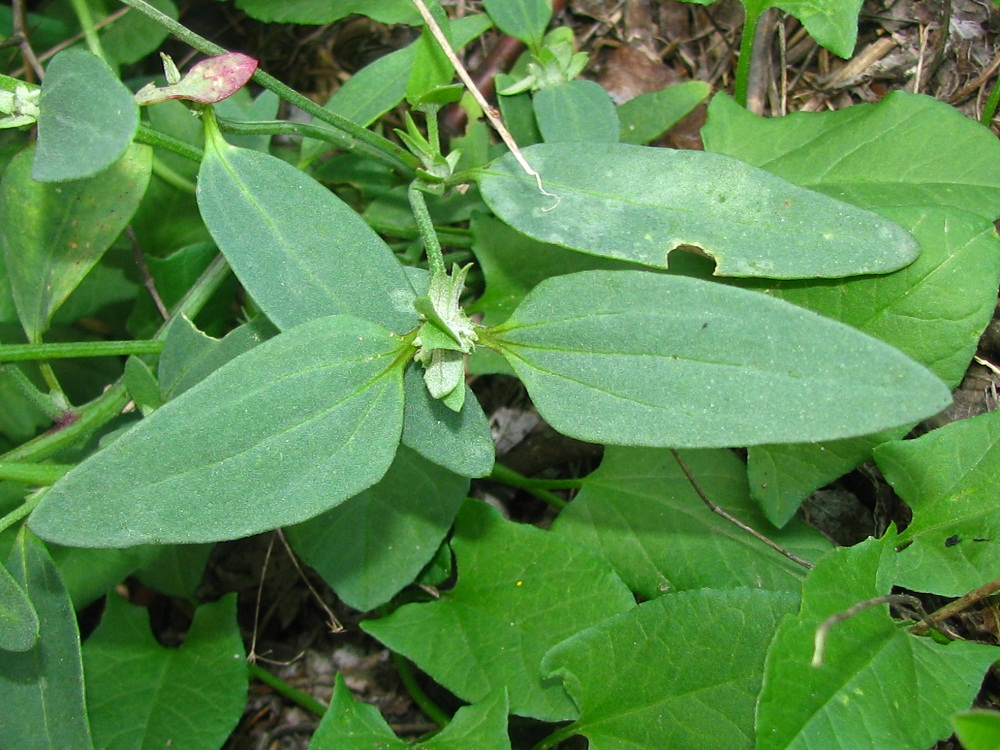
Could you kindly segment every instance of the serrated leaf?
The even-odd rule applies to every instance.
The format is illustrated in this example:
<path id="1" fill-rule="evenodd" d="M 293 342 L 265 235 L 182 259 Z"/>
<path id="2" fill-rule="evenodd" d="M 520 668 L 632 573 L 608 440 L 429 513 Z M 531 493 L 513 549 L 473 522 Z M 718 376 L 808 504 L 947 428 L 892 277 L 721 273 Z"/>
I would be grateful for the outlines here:
<path id="1" fill-rule="evenodd" d="M 88 52 L 76 48 L 59 52 L 48 65 L 41 93 L 37 151 L 30 176 L 41 182 L 55 182 L 81 179 L 94 176 L 118 160 L 130 145 L 139 123 L 138 107 L 129 91 L 104 61 Z"/>
<path id="2" fill-rule="evenodd" d="M 39 621 L 38 616 L 26 593 L 16 581 L 6 567 L 0 565 L 0 650 L 23 652 L 32 648 L 39 637 Z"/>
<path id="3" fill-rule="evenodd" d="M 30 148 L 20 153 L 8 167 L 0 184 L 0 223 L 4 228 L 1 241 L 11 287 L 21 322 L 30 340 L 35 340 L 45 332 L 54 313 L 94 266 L 126 226 L 143 197 L 152 170 L 152 149 L 144 145 L 134 145 L 119 161 L 91 178 L 56 184 L 38 183 L 29 172 L 34 149 Z"/>
<path id="4" fill-rule="evenodd" d="M 424 383 L 420 366 L 414 363 L 408 366 L 404 376 L 405 406 L 402 443 L 436 464 L 460 475 L 475 478 L 486 476 L 492 471 L 495 454 L 489 423 L 476 397 L 467 386 L 462 385 L 467 391 L 461 411 L 455 412 L 439 400 L 432 397 Z"/>
<path id="5" fill-rule="evenodd" d="M 446 727 L 427 740 L 408 743 L 398 738 L 374 706 L 355 700 L 347 686 L 341 673 L 337 673 L 331 704 L 310 742 L 309 750 L 402 750 L 406 748 L 418 750 L 510 750 L 510 742 L 507 735 L 507 702 L 505 693 L 500 691 L 475 704 L 460 708 Z"/>
<path id="6" fill-rule="evenodd" d="M 975 696 L 985 670 L 1000 654 L 996 648 L 960 640 L 946 645 L 910 634 L 890 618 L 885 605 L 869 608 L 834 626 L 828 635 L 821 666 L 812 667 L 815 631 L 825 619 L 863 601 L 889 593 L 897 572 L 893 538 L 868 541 L 854 547 L 838 549 L 819 562 L 805 580 L 801 611 L 781 624 L 768 652 L 764 680 L 757 711 L 757 747 L 761 750 L 822 748 L 826 750 L 851 750 L 872 746 L 884 750 L 910 750 L 928 747 L 951 732 L 949 718 L 956 710 L 967 707 Z"/>
<path id="7" fill-rule="evenodd" d="M 760 294 L 690 278 L 639 272 L 590 271 L 547 279 L 530 292 L 508 321 L 481 336 L 498 349 L 523 381 L 541 415 L 559 432 L 589 442 L 667 447 L 718 447 L 829 439 L 868 433 L 935 414 L 950 403 L 950 393 L 936 377 L 895 349 L 839 323 Z"/>
<path id="8" fill-rule="evenodd" d="M 614 104 L 606 91 L 596 82 L 579 79 L 542 89 L 534 95 L 533 104 L 538 126 L 546 143 L 584 142 L 617 143 L 621 127 Z"/>
<path id="9" fill-rule="evenodd" d="M 311 518 L 376 483 L 387 470 L 396 451 L 402 427 L 403 395 L 399 339 L 376 325 L 345 315 L 311 320 L 241 355 L 147 418 L 109 446 L 95 454 L 52 486 L 28 522 L 44 538 L 71 546 L 126 546 L 144 543 L 194 543 L 238 538 Z"/>
<path id="10" fill-rule="evenodd" d="M 535 182 L 509 154 L 482 172 L 478 181 L 484 200 L 499 218 L 530 237 L 580 251 L 660 268 L 667 266 L 667 253 L 681 245 L 695 245 L 716 260 L 716 275 L 780 278 L 835 277 L 892 271 L 910 263 L 917 257 L 917 244 L 901 227 L 881 217 L 802 188 L 739 161 L 718 154 L 643 147 L 626 144 L 591 144 L 585 151 L 572 143 L 537 144 L 524 149 L 524 157 L 540 174 L 548 196 L 539 191 Z"/>
<path id="11" fill-rule="evenodd" d="M 834 112 L 792 114 L 781 118 L 760 118 L 746 111 L 727 96 L 719 93 L 710 103 L 708 121 L 702 132 L 706 149 L 736 157 L 800 185 L 873 210 L 885 207 L 942 206 L 975 213 L 992 222 L 1000 215 L 1000 141 L 987 129 L 945 103 L 926 96 L 895 91 L 876 104 L 860 104 Z M 872 173 L 871 164 L 878 164 L 878 172 Z"/>
<path id="12" fill-rule="evenodd" d="M 366 15 L 384 24 L 402 24 L 418 25 L 422 23 L 419 13 L 410 0 L 297 0 L 293 4 L 283 0 L 238 0 L 237 6 L 250 16 L 262 21 L 318 25 L 331 23 L 354 13 Z"/>
<path id="13" fill-rule="evenodd" d="M 363 621 L 362 628 L 415 663 L 430 676 L 464 700 L 476 702 L 505 686 L 510 696 L 510 710 L 516 714 L 551 721 L 576 717 L 576 708 L 560 686 L 545 680 L 540 666 L 543 653 L 565 638 L 635 606 L 629 590 L 602 560 L 548 532 L 504 521 L 495 510 L 479 501 L 468 500 L 459 512 L 452 541 L 458 573 L 457 584 L 433 603 L 404 605 L 384 619 Z"/>
<path id="14" fill-rule="evenodd" d="M 651 142 L 671 128 L 688 114 L 711 93 L 711 85 L 701 81 L 687 81 L 655 91 L 640 95 L 618 106 L 617 111 L 621 125 L 620 136 L 621 142 L 639 145 Z"/>
<path id="15" fill-rule="evenodd" d="M 89 717 L 98 746 L 116 750 L 137 750 L 154 747 L 220 747 L 238 723 L 246 701 L 248 678 L 243 645 L 236 619 L 236 597 L 233 593 L 214 603 L 199 606 L 181 647 L 165 648 L 156 641 L 150 629 L 148 612 L 111 594 L 100 625 L 83 648 Z"/>
<path id="16" fill-rule="evenodd" d="M 369 611 L 387 602 L 406 585 L 410 584 L 433 557 L 450 528 L 469 487 L 468 480 L 445 470 L 401 445 L 392 464 L 379 482 L 348 501 L 308 521 L 288 528 L 285 534 L 298 555 L 324 579 L 345 603 L 360 611 Z"/>
<path id="17" fill-rule="evenodd" d="M 900 560 L 899 585 L 910 589 L 957 597 L 994 579 L 1000 569 L 1000 504 L 996 489 L 1000 482 L 1000 411 L 953 423 L 914 440 L 888 442 L 875 449 L 875 458 L 885 477 L 913 511 L 913 520 L 899 536 Z"/>
<path id="18" fill-rule="evenodd" d="M 806 570 L 706 508 L 669 450 L 607 447 L 600 467 L 583 479 L 583 487 L 553 525 L 552 532 L 603 555 L 634 592 L 649 600 L 669 591 L 703 588 L 726 589 L 744 587 L 798 592 Z M 829 542 L 800 522 L 778 531 L 771 527 L 748 495 L 745 464 L 734 454 L 724 450 L 684 451 L 683 457 L 704 492 L 722 508 L 792 552 L 808 560 L 816 559 L 829 549 Z"/>
<path id="19" fill-rule="evenodd" d="M 369 320 L 402 334 L 416 327 L 417 319 L 412 303 L 415 295 L 402 267 L 384 241 L 345 203 L 324 187 L 288 163 L 264 153 L 229 146 L 217 132 L 208 138 L 198 181 L 198 204 L 209 231 L 244 286 L 274 323 L 283 330 L 313 318 L 344 313 Z"/>
<path id="20" fill-rule="evenodd" d="M 563 679 L 581 714 L 568 731 L 587 736 L 590 750 L 626 750 L 634 748 L 693 748 L 727 750 L 753 747 L 755 704 L 763 676 L 766 648 L 780 619 L 793 611 L 798 601 L 796 594 L 742 589 L 719 591 L 705 589 L 665 595 L 571 637 L 546 653 L 542 667 Z"/>
<path id="21" fill-rule="evenodd" d="M 26 594 L 38 615 L 39 623 L 39 638 L 29 650 L 19 652 L 0 650 L 0 692 L 3 696 L 3 710 L 0 714 L 0 746 L 28 750 L 51 750 L 55 748 L 77 748 L 87 750 L 93 748 L 85 707 L 83 673 L 76 616 L 68 595 L 44 545 L 23 527 L 15 542 L 6 566 L 17 584 Z"/>
<path id="22" fill-rule="evenodd" d="M 530 49 L 537 50 L 541 46 L 543 37 L 552 17 L 552 8 L 550 0 L 484 0 L 483 6 L 499 29 L 525 43 Z"/>

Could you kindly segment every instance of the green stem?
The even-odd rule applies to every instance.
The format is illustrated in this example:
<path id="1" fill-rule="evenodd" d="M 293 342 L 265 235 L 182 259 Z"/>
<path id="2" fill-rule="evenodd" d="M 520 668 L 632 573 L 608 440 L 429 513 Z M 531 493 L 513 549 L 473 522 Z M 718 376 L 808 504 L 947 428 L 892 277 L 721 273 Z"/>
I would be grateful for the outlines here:
<path id="1" fill-rule="evenodd" d="M 419 231 L 425 247 L 430 271 L 434 275 L 447 273 L 443 257 L 442 249 L 431 218 L 423 191 L 419 188 L 419 182 L 415 180 L 410 185 L 408 191 L 409 202 Z"/>
<path id="2" fill-rule="evenodd" d="M 324 716 L 327 710 L 327 706 L 306 693 L 295 688 L 255 663 L 249 663 L 248 668 L 251 676 L 267 685 L 283 696 L 302 708 L 319 717 Z"/>
<path id="3" fill-rule="evenodd" d="M 94 401 L 73 411 L 76 419 L 64 427 L 43 434 L 0 456 L 0 461 L 31 461 L 36 462 L 52 456 L 77 443 L 84 440 L 120 413 L 129 400 L 127 392 L 123 384 L 118 381 Z"/>
<path id="4" fill-rule="evenodd" d="M 531 750 L 549 750 L 557 745 L 561 742 L 574 736 L 579 733 L 575 730 L 575 726 L 571 724 L 557 730 L 536 744 Z"/>
<path id="5" fill-rule="evenodd" d="M 89 50 L 95 55 L 107 62 L 108 58 L 104 51 L 98 35 L 90 8 L 86 0 L 71 0 L 71 4 L 78 19 Z"/>
<path id="6" fill-rule="evenodd" d="M 745 108 L 747 104 L 747 94 L 751 64 L 758 22 L 762 14 L 759 10 L 746 9 L 745 18 L 736 73 L 734 92 L 734 98 L 740 106 Z"/>
<path id="7" fill-rule="evenodd" d="M 24 483 L 37 486 L 47 486 L 53 484 L 73 467 L 66 464 L 48 464 L 0 461 L 0 480 Z"/>
<path id="8" fill-rule="evenodd" d="M 159 158 L 154 156 L 153 163 L 153 174 L 168 184 L 181 191 L 193 195 L 196 193 L 196 184 L 183 176 L 169 166 Z"/>
<path id="9" fill-rule="evenodd" d="M 526 477 L 511 469 L 496 462 L 489 478 L 495 481 L 525 490 L 537 498 L 560 511 L 568 505 L 567 501 L 542 486 L 546 480 L 536 480 Z"/>
<path id="10" fill-rule="evenodd" d="M 408 661 L 398 653 L 392 651 L 392 656 L 400 678 L 409 695 L 428 718 L 442 728 L 446 726 L 450 720 L 449 716 L 429 698 L 419 685 Z"/>
<path id="11" fill-rule="evenodd" d="M 42 393 L 18 366 L 0 366 L 0 371 L 6 372 L 20 392 L 40 411 L 53 421 L 61 419 L 65 413 L 65 409 L 54 403 L 50 395 Z"/>
<path id="12" fill-rule="evenodd" d="M 984 106 L 981 118 L 981 123 L 985 126 L 990 126 L 1000 104 L 1000 77 L 995 82 L 992 90 Z"/>
<path id="13" fill-rule="evenodd" d="M 202 150 L 187 142 L 160 132 L 144 124 L 140 124 L 135 136 L 136 141 L 167 150 L 193 161 L 200 163 L 203 157 Z"/>
<path id="14" fill-rule="evenodd" d="M 298 108 L 367 145 L 381 154 L 381 158 L 407 177 L 413 177 L 419 160 L 392 142 L 321 106 L 259 69 L 253 75 L 252 80 Z M 181 24 L 142 0 L 120 0 L 125 4 L 139 11 L 192 47 L 208 55 L 223 55 L 228 51 L 191 31 Z"/>
<path id="15" fill-rule="evenodd" d="M 106 341 L 0 345 L 0 362 L 79 358 L 107 356 L 118 356 L 156 354 L 162 350 L 163 345 L 162 341 L 135 340 L 137 341 Z"/>
<path id="16" fill-rule="evenodd" d="M 45 492 L 40 491 L 27 498 L 23 504 L 6 515 L 0 518 L 0 534 L 11 526 L 29 515 L 39 503 Z"/>
<path id="17" fill-rule="evenodd" d="M 211 297 L 230 273 L 230 268 L 224 256 L 220 253 L 206 268 L 198 279 L 179 301 L 170 315 L 157 332 L 155 339 L 164 339 L 171 323 L 181 316 L 187 317 L 191 321 L 200 312 Z"/>

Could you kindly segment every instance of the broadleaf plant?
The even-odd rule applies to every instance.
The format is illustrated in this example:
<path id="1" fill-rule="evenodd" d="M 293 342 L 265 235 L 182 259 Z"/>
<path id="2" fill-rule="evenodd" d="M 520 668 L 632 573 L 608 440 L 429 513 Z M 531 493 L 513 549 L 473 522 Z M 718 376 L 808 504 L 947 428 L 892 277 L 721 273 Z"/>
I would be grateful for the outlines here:
<path id="1" fill-rule="evenodd" d="M 247 680 L 259 681 L 318 718 L 309 748 L 525 749 L 589 747 L 925 748 L 950 732 L 988 737 L 996 717 L 968 712 L 998 651 L 967 619 L 947 619 L 997 591 L 996 420 L 990 413 L 908 439 L 911 428 L 948 408 L 994 310 L 1000 277 L 1000 147 L 994 134 L 941 101 L 897 91 L 872 104 L 765 119 L 743 109 L 757 23 L 766 10 L 786 11 L 832 53 L 851 55 L 860 2 L 749 0 L 733 98 L 720 91 L 709 101 L 703 151 L 648 146 L 711 95 L 708 83 L 690 80 L 619 103 L 590 74 L 588 49 L 546 0 L 458 4 L 427 0 L 236 1 L 256 21 L 316 25 L 315 35 L 399 23 L 397 50 L 362 66 L 323 103 L 275 80 L 250 51 L 228 52 L 177 21 L 188 11 L 167 0 L 123 0 L 123 17 L 107 3 L 71 3 L 83 40 L 26 74 L 0 70 L 0 528 L 0 744 L 4 747 L 240 747 L 257 722 L 248 713 Z M 839 548 L 802 500 L 874 456 L 862 478 L 879 488 L 880 537 Z M 311 695 L 277 677 L 276 633 L 320 616 L 309 638 L 313 653 L 342 637 L 377 657 L 336 654 L 337 675 Z M 497 106 L 481 96 L 449 49 L 490 43 L 487 31 L 527 50 L 496 82 Z M 401 726 L 373 704 L 357 665 L 389 662 L 424 719 Z M 41 8 L 17 54 L 39 38 L 69 46 L 76 31 Z"/>

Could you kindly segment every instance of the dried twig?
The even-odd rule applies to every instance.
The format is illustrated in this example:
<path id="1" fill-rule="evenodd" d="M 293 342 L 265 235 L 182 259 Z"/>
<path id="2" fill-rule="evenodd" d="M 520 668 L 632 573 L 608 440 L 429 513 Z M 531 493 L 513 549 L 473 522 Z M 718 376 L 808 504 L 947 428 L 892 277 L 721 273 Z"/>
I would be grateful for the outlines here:
<path id="1" fill-rule="evenodd" d="M 919 599 L 911 595 L 899 594 L 890 594 L 861 601 L 842 612 L 836 613 L 825 619 L 815 631 L 814 642 L 814 652 L 811 663 L 813 668 L 822 666 L 827 635 L 834 626 L 870 608 L 886 604 L 907 604 L 922 612 L 922 605 Z"/>
<path id="2" fill-rule="evenodd" d="M 909 628 L 909 632 L 915 635 L 922 635 L 938 624 L 958 614 L 972 605 L 1000 591 L 1000 579 L 996 579 L 968 593 L 933 612 Z"/>

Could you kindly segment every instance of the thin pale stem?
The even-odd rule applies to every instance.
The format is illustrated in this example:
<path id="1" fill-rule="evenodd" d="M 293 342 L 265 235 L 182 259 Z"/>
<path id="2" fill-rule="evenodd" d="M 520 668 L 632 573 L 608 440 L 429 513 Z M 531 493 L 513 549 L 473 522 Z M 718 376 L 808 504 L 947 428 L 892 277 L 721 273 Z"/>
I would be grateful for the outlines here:
<path id="1" fill-rule="evenodd" d="M 0 533 L 1 533 L 29 515 L 36 507 L 44 495 L 44 491 L 40 491 L 28 496 L 23 504 L 6 515 L 0 518 Z"/>
<path id="2" fill-rule="evenodd" d="M 0 461 L 0 480 L 18 482 L 36 486 L 50 486 L 74 466 L 66 464 L 49 464 L 14 462 L 8 462 Z"/>
<path id="3" fill-rule="evenodd" d="M 566 480 L 554 480 L 556 484 L 546 484 L 545 480 L 538 480 L 527 477 L 499 463 L 495 463 L 490 476 L 491 480 L 521 489 L 531 494 L 538 499 L 558 510 L 565 508 L 568 504 L 566 500 L 553 493 L 550 489 L 566 489 Z M 576 483 L 577 488 L 583 483 Z"/>
<path id="4" fill-rule="evenodd" d="M 418 181 L 413 181 L 410 185 L 408 191 L 409 202 L 426 251 L 429 268 L 433 276 L 446 274 L 446 268 L 443 257 L 442 249 L 427 206 L 424 192 L 420 189 Z"/>
<path id="5" fill-rule="evenodd" d="M 708 497 L 679 453 L 676 449 L 670 449 L 676 461 L 687 479 L 699 497 L 711 511 L 733 524 L 771 548 L 799 565 L 808 569 L 813 568 L 812 564 L 779 545 L 763 534 L 727 512 Z"/>
<path id="6" fill-rule="evenodd" d="M 425 715 L 438 726 L 443 728 L 450 722 L 450 718 L 425 692 L 418 683 L 408 660 L 396 652 L 392 652 L 392 657 L 401 681 L 412 699 Z"/>
<path id="7" fill-rule="evenodd" d="M 90 8 L 86 0 L 71 0 L 71 4 L 81 26 L 81 29 L 89 50 L 94 54 L 107 62 L 108 58 L 103 49 Z"/>
<path id="8" fill-rule="evenodd" d="M 900 594 L 892 594 L 872 598 L 859 602 L 846 610 L 834 614 L 825 619 L 817 628 L 814 635 L 814 653 L 810 665 L 815 668 L 822 666 L 824 656 L 827 637 L 832 628 L 870 608 L 888 604 L 906 604 L 919 610 L 922 606 L 921 602 L 916 597 Z"/>
<path id="9" fill-rule="evenodd" d="M 5 372 L 24 397 L 28 399 L 33 405 L 54 422 L 62 419 L 65 413 L 65 409 L 54 403 L 52 399 L 48 394 L 42 393 L 18 366 L 0 366 L 0 372 Z M 34 347 L 39 345 L 10 345 L 6 346 L 0 345 L 0 352 L 7 348 L 28 347 Z"/>
<path id="10" fill-rule="evenodd" d="M 140 124 L 135 136 L 135 141 L 168 150 L 194 162 L 200 162 L 204 156 L 202 150 L 186 142 L 158 131 L 144 124 Z"/>

